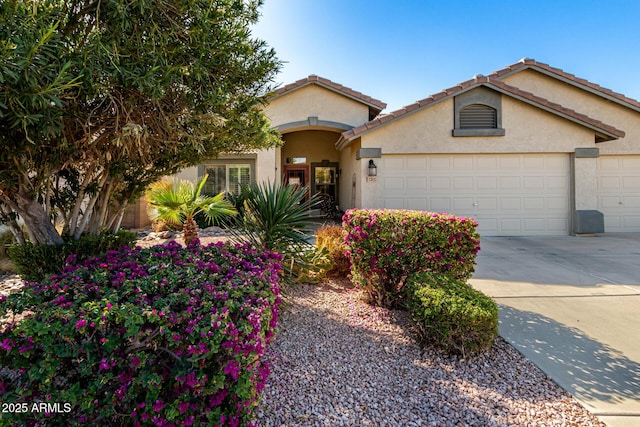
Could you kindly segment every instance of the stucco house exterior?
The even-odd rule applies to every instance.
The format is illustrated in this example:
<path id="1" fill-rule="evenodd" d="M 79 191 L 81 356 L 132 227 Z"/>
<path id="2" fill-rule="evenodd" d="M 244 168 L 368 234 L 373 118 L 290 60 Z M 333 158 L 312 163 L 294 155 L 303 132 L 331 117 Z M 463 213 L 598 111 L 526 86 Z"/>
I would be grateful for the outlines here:
<path id="1" fill-rule="evenodd" d="M 283 147 L 237 156 L 223 156 L 181 172 L 178 177 L 193 180 L 209 172 L 208 191 L 237 191 L 240 183 L 265 180 L 310 186 L 311 192 L 327 192 L 342 210 L 350 208 L 392 208 L 437 211 L 476 218 L 482 235 L 562 235 L 603 232 L 640 232 L 640 102 L 533 59 L 524 59 L 487 76 L 480 75 L 393 112 L 381 114 L 386 106 L 383 102 L 326 79 L 313 75 L 278 89 L 265 108 L 272 125 L 282 133 Z M 376 166 L 376 175 L 372 177 L 369 166 Z"/>

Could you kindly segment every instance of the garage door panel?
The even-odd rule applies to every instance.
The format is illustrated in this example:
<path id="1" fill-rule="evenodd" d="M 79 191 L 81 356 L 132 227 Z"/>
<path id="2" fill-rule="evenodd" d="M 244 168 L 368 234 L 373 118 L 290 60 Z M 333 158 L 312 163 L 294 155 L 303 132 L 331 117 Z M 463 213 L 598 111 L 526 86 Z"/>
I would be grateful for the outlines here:
<path id="1" fill-rule="evenodd" d="M 472 177 L 455 177 L 453 180 L 453 190 L 456 191 L 473 191 L 474 189 L 474 178 Z"/>
<path id="2" fill-rule="evenodd" d="M 477 189 L 480 190 L 498 190 L 498 183 L 497 185 L 498 180 L 497 177 L 477 177 L 476 180 Z"/>
<path id="3" fill-rule="evenodd" d="M 448 177 L 433 177 L 428 179 L 429 185 L 429 189 L 433 191 L 434 190 L 450 190 L 451 185 L 450 184 L 450 178 Z"/>
<path id="4" fill-rule="evenodd" d="M 449 198 L 434 198 L 429 198 L 429 208 L 428 209 L 437 212 L 452 212 L 451 199 Z"/>
<path id="5" fill-rule="evenodd" d="M 524 220 L 524 227 L 525 232 L 536 234 L 545 231 L 546 227 L 546 220 L 543 218 L 529 218 Z"/>
<path id="6" fill-rule="evenodd" d="M 534 176 L 536 177 L 528 176 L 524 176 L 523 179 L 523 188 L 526 190 L 544 190 L 545 186 L 544 176 Z"/>
<path id="7" fill-rule="evenodd" d="M 545 198 L 543 197 L 528 197 L 524 198 L 523 203 L 524 209 L 531 210 L 544 210 L 545 208 Z"/>
<path id="8" fill-rule="evenodd" d="M 500 185 L 499 189 L 502 190 L 518 190 L 520 189 L 522 185 L 522 181 L 520 177 L 513 177 L 509 176 L 507 177 L 501 176 L 500 179 Z"/>
<path id="9" fill-rule="evenodd" d="M 411 199 L 406 201 L 406 209 L 417 210 L 427 210 L 427 200 L 425 199 Z"/>
<path id="10" fill-rule="evenodd" d="M 427 163 L 426 158 L 412 157 L 407 159 L 406 164 L 406 168 L 412 170 L 425 170 L 427 167 Z"/>
<path id="11" fill-rule="evenodd" d="M 393 178 L 405 177 L 401 186 L 396 180 L 381 187 L 383 206 L 397 208 L 400 203 L 398 199 L 405 199 L 404 208 L 443 212 L 475 218 L 479 224 L 478 231 L 484 235 L 526 235 L 545 234 L 550 235 L 569 234 L 570 192 L 570 169 L 569 154 L 453 154 L 449 155 L 397 156 L 405 159 L 403 164 L 408 166 L 410 158 L 415 157 L 410 163 L 414 166 L 422 164 L 421 159 L 427 167 L 423 170 L 405 168 L 387 172 Z M 426 183 L 427 191 L 421 190 Z M 386 173 L 383 168 L 382 175 Z"/>
<path id="12" fill-rule="evenodd" d="M 453 165 L 454 169 L 462 170 L 466 170 L 468 171 L 474 169 L 473 158 L 471 155 L 459 155 L 461 156 L 457 156 L 453 157 Z"/>
<path id="13" fill-rule="evenodd" d="M 384 179 L 384 188 L 385 190 L 396 191 L 402 191 L 403 189 L 403 185 L 404 179 L 402 178 L 394 178 L 388 177 Z"/>
<path id="14" fill-rule="evenodd" d="M 479 213 L 496 213 L 498 210 L 498 206 L 499 202 L 498 198 L 494 197 L 480 197 L 476 199 L 477 209 Z M 473 201 L 471 202 L 472 206 L 473 206 Z"/>
<path id="15" fill-rule="evenodd" d="M 500 155 L 498 156 L 499 162 L 499 168 L 496 170 L 521 170 L 523 167 L 523 160 L 520 156 Z"/>
<path id="16" fill-rule="evenodd" d="M 640 155 L 612 156 L 600 156 L 596 163 L 597 195 L 598 208 L 604 215 L 605 232 L 640 232 Z"/>
<path id="17" fill-rule="evenodd" d="M 612 190 L 617 191 L 620 186 L 620 180 L 618 177 L 604 176 L 600 176 L 598 180 L 598 184 L 597 186 L 599 190 Z"/>
<path id="18" fill-rule="evenodd" d="M 504 233 L 516 233 L 522 231 L 522 222 L 520 219 L 510 218 L 500 220 L 500 227 L 499 231 L 501 231 Z"/>
<path id="19" fill-rule="evenodd" d="M 566 187 L 566 177 L 560 176 L 552 176 L 550 177 L 546 177 L 547 188 L 551 190 L 556 189 L 565 189 Z"/>
<path id="20" fill-rule="evenodd" d="M 637 210 L 640 206 L 640 195 L 638 196 L 633 196 L 623 197 L 623 208 L 626 209 L 632 209 Z"/>
<path id="21" fill-rule="evenodd" d="M 639 188 L 640 190 L 640 175 L 636 177 L 624 177 L 622 180 L 622 188 L 623 192 L 632 191 L 630 192 L 638 191 Z"/>
<path id="22" fill-rule="evenodd" d="M 563 214 L 569 211 L 570 208 L 569 203 L 569 197 L 548 197 L 545 199 L 548 210 L 552 210 L 557 212 L 564 216 Z"/>
<path id="23" fill-rule="evenodd" d="M 425 177 L 411 177 L 406 179 L 406 187 L 408 191 L 417 191 L 426 192 L 427 188 L 427 178 Z"/>
<path id="24" fill-rule="evenodd" d="M 493 172 L 497 170 L 498 166 L 498 159 L 495 157 L 479 157 L 476 161 L 477 170 Z"/>
<path id="25" fill-rule="evenodd" d="M 502 197 L 500 200 L 500 206 L 501 210 L 505 210 L 510 211 L 516 210 L 519 211 L 522 205 L 521 201 L 522 202 L 520 197 Z"/>

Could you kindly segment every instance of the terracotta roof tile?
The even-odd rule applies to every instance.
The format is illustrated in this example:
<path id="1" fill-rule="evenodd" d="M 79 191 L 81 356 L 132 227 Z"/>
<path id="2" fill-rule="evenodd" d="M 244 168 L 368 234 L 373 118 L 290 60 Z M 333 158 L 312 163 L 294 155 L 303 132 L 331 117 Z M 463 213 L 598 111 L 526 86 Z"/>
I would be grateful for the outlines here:
<path id="1" fill-rule="evenodd" d="M 325 78 L 315 75 L 311 75 L 302 79 L 301 79 L 277 89 L 273 93 L 272 98 L 276 98 L 296 89 L 300 88 L 309 84 L 318 84 L 366 104 L 380 111 L 386 108 L 386 103 L 371 97 Z"/>

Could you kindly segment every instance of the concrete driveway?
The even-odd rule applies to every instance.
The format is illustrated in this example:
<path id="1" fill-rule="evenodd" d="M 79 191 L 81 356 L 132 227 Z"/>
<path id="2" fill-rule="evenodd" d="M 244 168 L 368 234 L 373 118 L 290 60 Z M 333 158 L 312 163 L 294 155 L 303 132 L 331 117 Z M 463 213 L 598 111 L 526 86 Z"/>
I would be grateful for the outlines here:
<path id="1" fill-rule="evenodd" d="M 611 427 L 640 426 L 640 234 L 604 234 L 592 237 L 487 237 L 481 239 L 481 249 L 477 261 L 476 272 L 470 282 L 476 288 L 493 297 L 500 307 L 500 335 L 538 366 L 589 410 Z"/>

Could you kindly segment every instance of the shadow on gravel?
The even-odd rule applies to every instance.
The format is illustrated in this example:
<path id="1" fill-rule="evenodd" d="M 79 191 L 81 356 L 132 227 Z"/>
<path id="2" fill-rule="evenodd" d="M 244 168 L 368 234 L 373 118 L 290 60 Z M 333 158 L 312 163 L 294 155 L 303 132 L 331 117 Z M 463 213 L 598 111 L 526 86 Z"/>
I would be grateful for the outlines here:
<path id="1" fill-rule="evenodd" d="M 624 399 L 640 400 L 640 364 L 626 357 L 618 351 L 595 340 L 577 329 L 568 327 L 554 320 L 536 313 L 518 310 L 508 306 L 500 305 L 500 334 L 504 337 L 517 349 L 549 375 L 561 386 L 583 402 L 597 401 L 617 404 Z M 637 339 L 637 331 L 629 331 L 629 339 Z"/>

